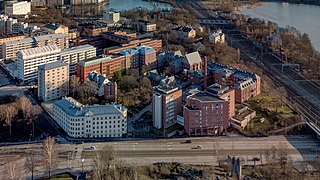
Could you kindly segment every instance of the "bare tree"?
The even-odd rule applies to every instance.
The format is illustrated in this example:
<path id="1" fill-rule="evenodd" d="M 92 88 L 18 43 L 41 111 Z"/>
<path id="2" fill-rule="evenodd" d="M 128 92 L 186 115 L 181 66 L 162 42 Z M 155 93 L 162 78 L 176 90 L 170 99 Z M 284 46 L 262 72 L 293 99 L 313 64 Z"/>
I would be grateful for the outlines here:
<path id="1" fill-rule="evenodd" d="M 96 152 L 96 155 L 94 159 L 92 164 L 93 170 L 93 179 L 99 179 L 101 180 L 106 179 L 108 174 L 110 174 L 110 168 L 112 163 L 116 156 L 115 149 L 111 146 L 107 145 L 105 146 L 104 146 L 102 150 Z"/>
<path id="2" fill-rule="evenodd" d="M 74 75 L 72 77 L 71 75 L 70 82 L 70 88 L 72 92 L 72 96 L 74 99 L 75 95 L 75 91 L 76 93 L 78 86 L 79 88 L 80 79 Z"/>
<path id="3" fill-rule="evenodd" d="M 5 123 L 8 127 L 9 125 L 9 135 L 10 137 L 12 133 L 11 130 L 12 132 L 11 126 L 12 128 L 12 123 L 13 119 L 17 114 L 18 112 L 15 106 L 11 104 L 7 105 L 4 107 L 5 115 L 5 119 L 4 117 Z"/>
<path id="4" fill-rule="evenodd" d="M 43 143 L 43 150 L 44 158 L 43 160 L 45 168 L 48 170 L 48 175 L 50 179 L 51 176 L 51 172 L 53 168 L 55 168 L 57 160 L 56 147 L 55 138 L 50 136 L 46 138 Z"/>
<path id="5" fill-rule="evenodd" d="M 32 104 L 30 100 L 26 97 L 22 97 L 20 98 L 16 101 L 17 107 L 19 110 L 20 108 L 23 114 L 23 116 L 25 120 L 31 118 L 32 106 Z"/>
<path id="6" fill-rule="evenodd" d="M 34 156 L 36 155 L 30 154 L 26 157 L 25 165 L 25 169 L 24 169 L 26 173 L 31 173 L 31 179 L 33 180 L 34 178 L 34 174 L 37 170 L 36 168 L 40 165 L 40 161 L 39 159 Z"/>
<path id="7" fill-rule="evenodd" d="M 10 162 L 12 161 L 8 162 L 7 166 L 6 167 L 7 175 L 8 179 L 13 180 L 18 180 L 22 179 L 20 177 L 20 172 L 19 168 L 15 162 Z"/>

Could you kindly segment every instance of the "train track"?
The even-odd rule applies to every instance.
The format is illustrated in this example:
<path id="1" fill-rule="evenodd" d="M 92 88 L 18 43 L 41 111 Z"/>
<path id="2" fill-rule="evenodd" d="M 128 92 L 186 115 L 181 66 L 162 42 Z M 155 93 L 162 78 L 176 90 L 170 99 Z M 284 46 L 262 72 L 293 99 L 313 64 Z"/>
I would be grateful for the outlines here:
<path id="1" fill-rule="evenodd" d="M 227 37 L 228 42 L 235 48 L 239 48 L 241 51 L 241 55 L 246 59 L 254 63 L 261 68 L 268 77 L 279 87 L 283 87 L 286 89 L 288 96 L 286 97 L 286 101 L 288 105 L 292 107 L 308 122 L 313 122 L 320 130 L 320 88 L 312 82 L 307 80 L 294 70 L 286 67 L 282 73 L 282 68 L 278 68 L 285 64 L 279 57 L 278 57 L 272 53 L 262 52 L 262 50 L 255 46 L 252 41 L 246 38 L 242 33 L 235 29 L 231 30 L 224 29 Z M 187 0 L 179 1 L 177 0 L 177 5 L 181 8 L 186 9 L 193 13 L 198 19 L 202 18 L 206 18 L 208 19 L 212 18 L 216 18 L 211 11 L 200 1 L 195 1 Z"/>

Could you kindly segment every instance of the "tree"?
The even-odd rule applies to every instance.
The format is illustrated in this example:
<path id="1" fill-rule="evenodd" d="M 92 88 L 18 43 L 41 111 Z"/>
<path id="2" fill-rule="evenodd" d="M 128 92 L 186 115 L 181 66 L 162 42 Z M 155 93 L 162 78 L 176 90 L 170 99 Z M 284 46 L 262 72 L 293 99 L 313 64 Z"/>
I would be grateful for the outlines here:
<path id="1" fill-rule="evenodd" d="M 42 149 L 43 151 L 44 158 L 43 160 L 45 168 L 48 170 L 48 174 L 49 178 L 51 177 L 51 173 L 52 169 L 56 166 L 57 158 L 56 149 L 56 145 L 54 137 L 49 136 L 44 140 Z"/>
<path id="2" fill-rule="evenodd" d="M 7 175 L 8 179 L 13 180 L 19 180 L 20 178 L 20 170 L 16 163 L 14 162 L 10 162 L 12 161 L 8 162 L 7 166 L 6 167 Z"/>
<path id="3" fill-rule="evenodd" d="M 5 123 L 8 127 L 9 125 L 9 135 L 10 137 L 12 133 L 11 131 L 12 127 L 12 123 L 13 119 L 17 114 L 18 112 L 15 106 L 11 104 L 8 105 L 7 104 L 4 108 L 5 114 Z"/>
<path id="4" fill-rule="evenodd" d="M 30 100 L 26 97 L 25 96 L 20 98 L 16 101 L 17 107 L 17 108 L 21 110 L 23 115 L 24 120 L 27 120 L 31 118 L 32 110 L 33 105 L 32 104 Z"/>
<path id="5" fill-rule="evenodd" d="M 96 156 L 95 156 L 92 164 L 93 170 L 93 179 L 97 179 L 95 180 L 101 179 L 99 180 L 107 179 L 108 174 L 110 174 L 110 167 L 112 163 L 116 156 L 116 153 L 114 148 L 113 147 L 113 146 L 106 145 L 100 151 L 96 151 Z"/>
<path id="6" fill-rule="evenodd" d="M 26 158 L 25 165 L 25 169 L 24 169 L 26 173 L 31 173 L 31 180 L 35 179 L 34 178 L 34 174 L 37 170 L 36 169 L 39 165 L 40 162 L 39 159 L 35 158 L 35 155 L 31 154 L 29 154 Z"/>
<path id="7" fill-rule="evenodd" d="M 79 87 L 79 83 L 80 79 L 74 75 L 72 77 L 71 75 L 70 82 L 70 88 L 72 92 L 72 97 L 74 98 L 75 97 L 75 93 Z"/>

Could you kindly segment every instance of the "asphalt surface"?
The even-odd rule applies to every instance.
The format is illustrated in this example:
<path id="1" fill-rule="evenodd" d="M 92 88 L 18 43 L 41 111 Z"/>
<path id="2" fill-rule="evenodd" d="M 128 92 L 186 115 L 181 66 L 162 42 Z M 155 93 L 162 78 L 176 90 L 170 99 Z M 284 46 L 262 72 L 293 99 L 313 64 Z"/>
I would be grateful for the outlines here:
<path id="1" fill-rule="evenodd" d="M 238 136 L 234 137 L 208 137 L 156 140 L 127 141 L 115 142 L 88 143 L 80 144 L 58 144 L 57 151 L 59 155 L 59 160 L 58 167 L 60 171 L 68 167 L 74 170 L 80 170 L 84 158 L 84 170 L 91 170 L 92 161 L 97 151 L 101 150 L 106 144 L 114 147 L 117 155 L 117 159 L 121 160 L 125 163 L 140 165 L 145 165 L 160 162 L 172 162 L 172 161 L 190 164 L 217 164 L 219 160 L 224 160 L 228 155 L 242 158 L 245 164 L 253 164 L 252 159 L 255 157 L 262 158 L 262 162 L 265 162 L 264 154 L 267 149 L 271 149 L 272 147 L 281 148 L 287 152 L 295 163 L 306 160 L 315 160 L 320 149 L 320 141 L 310 136 L 274 136 L 259 138 L 249 138 Z M 0 179 L 5 178 L 5 162 L 9 161 L 18 163 L 22 168 L 25 160 L 24 156 L 27 151 L 41 156 L 41 144 L 26 144 L 24 145 L 17 145 L 0 147 L 0 161 L 3 162 L 3 166 L 0 166 Z M 88 150 L 84 151 L 82 149 L 95 146 L 96 150 Z M 195 149 L 197 145 L 202 145 L 202 149 Z M 191 140 L 193 143 L 183 143 L 187 140 Z"/>

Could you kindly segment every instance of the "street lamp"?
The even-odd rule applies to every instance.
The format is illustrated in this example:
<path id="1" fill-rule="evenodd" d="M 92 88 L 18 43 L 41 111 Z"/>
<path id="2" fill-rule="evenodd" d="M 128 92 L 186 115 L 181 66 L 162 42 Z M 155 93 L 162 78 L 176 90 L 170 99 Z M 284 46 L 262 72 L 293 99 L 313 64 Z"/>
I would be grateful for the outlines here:
<path id="1" fill-rule="evenodd" d="M 83 172 L 83 167 L 84 159 L 82 159 L 81 163 L 82 161 L 82 174 Z"/>

